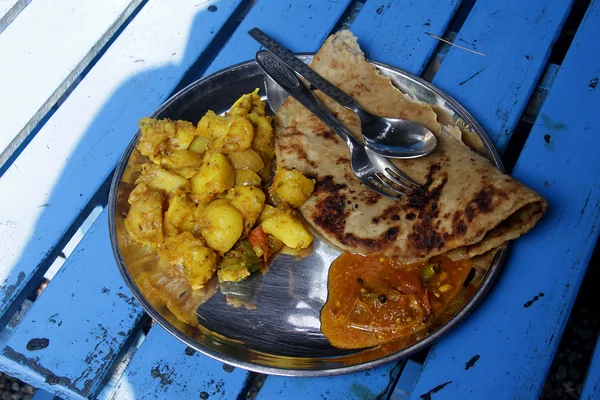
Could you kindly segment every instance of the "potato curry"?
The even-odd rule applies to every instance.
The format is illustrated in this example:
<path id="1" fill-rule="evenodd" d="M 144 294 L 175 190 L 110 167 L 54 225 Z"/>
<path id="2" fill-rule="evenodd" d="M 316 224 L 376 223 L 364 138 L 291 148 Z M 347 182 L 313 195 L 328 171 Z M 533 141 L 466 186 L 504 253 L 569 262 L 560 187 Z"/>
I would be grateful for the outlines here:
<path id="1" fill-rule="evenodd" d="M 274 141 L 271 117 L 265 115 L 265 105 L 256 91 L 241 97 L 223 117 L 209 110 L 195 126 L 191 122 L 144 118 L 140 122 L 141 136 L 136 148 L 147 161 L 130 163 L 124 174 L 124 179 L 136 177 L 133 181 L 135 185 L 128 198 L 130 207 L 123 223 L 131 239 L 154 248 L 162 260 L 180 269 L 193 289 L 201 289 L 216 273 L 220 282 L 242 280 L 266 264 L 272 256 L 284 246 L 298 250 L 307 248 L 313 241 L 312 235 L 294 209 L 302 204 L 313 191 L 314 182 L 295 170 L 275 169 L 271 187 L 267 186 L 273 174 Z"/>

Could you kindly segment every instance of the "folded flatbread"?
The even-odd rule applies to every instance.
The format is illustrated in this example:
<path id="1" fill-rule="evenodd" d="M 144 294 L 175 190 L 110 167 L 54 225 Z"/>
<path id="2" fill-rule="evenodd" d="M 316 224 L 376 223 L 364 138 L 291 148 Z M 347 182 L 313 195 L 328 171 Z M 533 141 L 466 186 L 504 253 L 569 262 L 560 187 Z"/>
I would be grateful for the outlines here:
<path id="1" fill-rule="evenodd" d="M 292 98 L 288 98 L 276 115 L 276 156 L 280 166 L 301 171 L 317 180 L 314 193 L 300 208 L 302 215 L 324 239 L 342 250 L 362 254 L 382 254 L 404 263 L 424 261 L 434 256 L 444 254 L 456 260 L 468 258 L 483 254 L 524 233 L 533 227 L 545 212 L 546 202 L 541 196 L 496 168 L 486 159 L 470 149 L 460 139 L 460 131 L 457 127 L 441 124 L 432 108 L 399 91 L 366 60 L 353 35 L 348 31 L 341 31 L 327 39 L 309 66 L 356 100 L 360 105 L 373 114 L 419 121 L 437 135 L 438 147 L 431 155 L 413 160 L 395 160 L 396 165 L 411 178 L 423 185 L 423 191 L 394 201 L 371 191 L 354 176 L 349 161 L 349 148 L 323 123 Z M 355 136 L 360 137 L 360 122 L 353 113 L 335 104 L 321 93 L 317 93 L 326 105 Z"/>

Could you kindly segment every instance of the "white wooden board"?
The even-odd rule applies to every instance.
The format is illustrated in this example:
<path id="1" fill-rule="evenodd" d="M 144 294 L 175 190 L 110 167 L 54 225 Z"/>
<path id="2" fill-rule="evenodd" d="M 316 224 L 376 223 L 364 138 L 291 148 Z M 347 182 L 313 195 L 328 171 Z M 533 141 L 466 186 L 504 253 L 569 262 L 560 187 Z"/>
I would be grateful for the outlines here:
<path id="1" fill-rule="evenodd" d="M 142 0 L 114 0 L 92 1 L 62 0 L 48 1 L 39 0 L 33 2 L 23 9 L 16 19 L 9 24 L 0 36 L 0 118 L 2 125 L 0 132 L 0 166 L 4 163 L 40 120 L 77 77 L 135 8 Z"/>

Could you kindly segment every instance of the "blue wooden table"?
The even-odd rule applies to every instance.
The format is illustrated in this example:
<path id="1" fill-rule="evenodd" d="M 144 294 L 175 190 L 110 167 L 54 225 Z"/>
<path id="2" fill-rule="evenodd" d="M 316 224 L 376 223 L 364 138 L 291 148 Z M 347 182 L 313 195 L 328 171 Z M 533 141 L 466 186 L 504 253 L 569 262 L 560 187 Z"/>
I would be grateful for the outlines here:
<path id="1" fill-rule="evenodd" d="M 1 0 L 0 5 L 0 351 L 0 369 L 46 391 L 68 399 L 94 398 L 237 399 L 258 388 L 257 399 L 472 399 L 538 398 L 600 231 L 600 86 L 600 0 L 582 1 L 585 14 L 581 22 L 572 15 L 573 0 L 394 0 L 253 0 L 117 0 L 87 1 Z M 549 211 L 538 226 L 511 246 L 507 264 L 488 296 L 466 321 L 430 349 L 423 364 L 410 358 L 365 372 L 335 377 L 302 379 L 262 375 L 230 367 L 187 348 L 158 326 L 143 330 L 148 320 L 119 275 L 110 247 L 106 209 L 108 182 L 119 158 L 135 132 L 138 119 L 149 114 L 177 90 L 202 76 L 251 58 L 259 47 L 245 32 L 256 25 L 296 52 L 316 51 L 329 33 L 342 28 L 352 29 L 368 57 L 425 77 L 462 103 L 477 118 L 507 160 L 517 159 L 511 174 L 549 199 Z M 600 398 L 600 350 L 596 350 L 583 391 L 583 398 Z M 577 31 L 564 56 L 552 47 L 568 21 L 576 20 Z M 45 277 L 52 280 L 34 303 L 31 294 Z M 461 47 L 445 45 L 430 34 L 450 40 Z"/>

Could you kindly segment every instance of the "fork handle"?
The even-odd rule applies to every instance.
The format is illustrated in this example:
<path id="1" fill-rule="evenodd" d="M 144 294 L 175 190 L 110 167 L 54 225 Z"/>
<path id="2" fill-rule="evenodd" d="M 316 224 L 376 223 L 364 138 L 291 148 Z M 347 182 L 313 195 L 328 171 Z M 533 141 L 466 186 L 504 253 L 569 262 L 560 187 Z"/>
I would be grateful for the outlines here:
<path id="1" fill-rule="evenodd" d="M 333 100 L 342 106 L 347 108 L 358 114 L 362 117 L 365 111 L 358 104 L 353 98 L 338 88 L 309 67 L 300 60 L 291 52 L 282 46 L 272 38 L 258 28 L 253 28 L 247 33 L 268 50 L 274 54 L 279 60 L 289 68 L 302 76 L 308 82 L 320 90 Z"/>
<path id="2" fill-rule="evenodd" d="M 264 50 L 257 52 L 255 58 L 261 69 L 290 95 L 322 121 L 339 136 L 346 142 L 351 152 L 364 147 L 331 113 L 304 83 L 300 81 L 294 72 L 271 53 Z"/>

